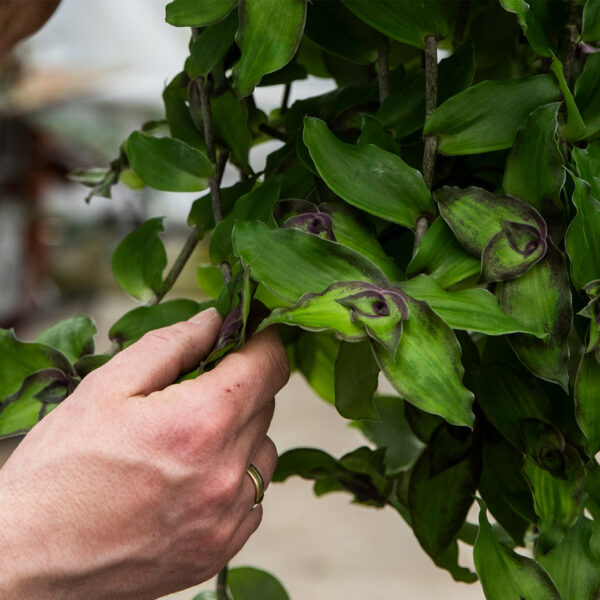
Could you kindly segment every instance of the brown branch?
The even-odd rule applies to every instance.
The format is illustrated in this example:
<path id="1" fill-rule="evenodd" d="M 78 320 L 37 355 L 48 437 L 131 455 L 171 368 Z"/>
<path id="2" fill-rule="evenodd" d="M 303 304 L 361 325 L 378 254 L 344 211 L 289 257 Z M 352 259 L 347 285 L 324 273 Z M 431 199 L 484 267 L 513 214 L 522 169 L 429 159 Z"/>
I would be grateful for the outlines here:
<path id="1" fill-rule="evenodd" d="M 378 58 L 378 73 L 379 95 L 380 105 L 389 96 L 390 88 L 389 75 L 389 53 L 381 51 L 380 50 Z"/>
<path id="2" fill-rule="evenodd" d="M 286 84 L 285 84 L 280 111 L 280 115 L 282 115 L 286 113 L 288 109 L 289 101 L 291 90 L 291 82 Z"/>

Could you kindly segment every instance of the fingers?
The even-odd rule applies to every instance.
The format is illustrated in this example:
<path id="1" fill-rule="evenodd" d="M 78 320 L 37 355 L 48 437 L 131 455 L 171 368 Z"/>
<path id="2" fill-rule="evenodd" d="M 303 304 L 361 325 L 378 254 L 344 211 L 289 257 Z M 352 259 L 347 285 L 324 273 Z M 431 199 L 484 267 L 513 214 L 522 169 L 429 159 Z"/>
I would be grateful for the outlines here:
<path id="1" fill-rule="evenodd" d="M 275 395 L 285 384 L 289 378 L 290 368 L 286 353 L 277 331 L 272 327 L 250 338 L 242 349 L 225 357 L 217 367 L 195 379 L 169 389 L 179 398 L 180 404 L 195 403 L 201 411 L 209 404 L 218 405 L 219 417 L 228 427 L 240 429 L 255 415 L 262 411 L 272 400 Z"/>
<path id="2" fill-rule="evenodd" d="M 209 352 L 217 336 L 222 320 L 216 309 L 212 308 L 200 313 L 188 321 L 177 323 L 171 326 L 151 331 L 145 335 L 138 341 L 121 352 L 105 365 L 93 373 L 95 379 L 109 383 L 112 391 L 130 396 L 145 395 L 164 388 L 175 381 L 178 376 L 195 368 Z"/>

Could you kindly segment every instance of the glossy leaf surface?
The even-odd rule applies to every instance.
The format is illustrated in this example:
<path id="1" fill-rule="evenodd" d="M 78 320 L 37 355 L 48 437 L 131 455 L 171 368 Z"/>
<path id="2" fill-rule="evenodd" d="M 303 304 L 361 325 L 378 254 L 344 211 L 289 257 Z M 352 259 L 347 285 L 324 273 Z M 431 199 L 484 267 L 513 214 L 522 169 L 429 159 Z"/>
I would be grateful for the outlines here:
<path id="1" fill-rule="evenodd" d="M 133 169 L 146 185 L 162 191 L 183 192 L 191 192 L 203 190 L 207 187 L 206 178 L 213 175 L 213 168 L 209 160 L 203 153 L 182 141 L 174 138 L 156 138 L 140 132 L 133 132 L 129 138 L 127 145 L 128 157 Z"/>
<path id="2" fill-rule="evenodd" d="M 246 103 L 238 100 L 233 92 L 228 91 L 211 100 L 212 114 L 216 137 L 231 151 L 231 161 L 246 172 L 251 170 L 248 161 L 248 155 L 252 141 L 252 139 L 248 125 L 248 111 Z"/>
<path id="3" fill-rule="evenodd" d="M 595 456 L 600 450 L 600 365 L 594 353 L 583 354 L 577 374 L 574 391 L 574 397 L 576 405 L 576 415 L 579 426 L 587 439 L 587 451 L 590 456 Z"/>
<path id="4" fill-rule="evenodd" d="M 599 97 L 600 89 L 600 56 L 597 54 L 593 54 L 587 58 L 584 69 L 575 84 L 575 100 L 580 111 L 585 125 L 585 137 L 591 137 L 597 134 L 600 130 L 600 101 Z M 598 12 L 600 16 L 600 8 Z"/>
<path id="5" fill-rule="evenodd" d="M 600 2 L 597 0 L 586 0 L 583 12 L 583 16 L 582 39 L 587 42 L 594 41 L 600 39 Z"/>
<path id="6" fill-rule="evenodd" d="M 298 47 L 303 31 L 306 15 L 306 0 L 239 0 L 239 14 L 240 26 L 235 38 L 242 54 L 240 61 L 234 66 L 233 75 L 234 87 L 239 97 L 246 97 L 251 93 L 263 76 L 284 67 L 292 58 Z"/>
<path id="7" fill-rule="evenodd" d="M 264 571 L 255 568 L 245 567 L 240 567 L 229 570 L 227 580 L 228 586 L 234 600 L 253 600 L 259 597 L 265 600 L 289 600 L 289 596 L 279 581 L 272 575 Z"/>
<path id="8" fill-rule="evenodd" d="M 511 147 L 517 130 L 532 111 L 541 106 L 557 100 L 559 88 L 550 75 L 539 75 L 527 78 L 502 81 L 484 81 L 450 98 L 435 111 L 425 126 L 424 134 L 437 134 L 439 141 L 439 150 L 444 154 L 454 155 L 483 153 Z"/>
<path id="9" fill-rule="evenodd" d="M 116 282 L 131 296 L 143 302 L 151 298 L 162 289 L 162 273 L 167 263 L 166 251 L 159 235 L 164 229 L 163 224 L 163 218 L 151 218 L 124 238 L 114 253 L 112 259 L 112 269 Z"/>
<path id="10" fill-rule="evenodd" d="M 433 201 L 420 173 L 406 164 L 400 158 L 373 145 L 353 145 L 342 142 L 332 133 L 324 122 L 314 118 L 306 118 L 304 130 L 304 141 L 319 172 L 332 191 L 354 206 L 372 214 L 395 223 L 409 227 L 414 227 L 419 216 L 435 212 Z"/>
<path id="11" fill-rule="evenodd" d="M 36 337 L 35 341 L 52 347 L 58 350 L 70 361 L 74 363 L 84 355 L 93 354 L 94 350 L 94 336 L 97 332 L 97 328 L 93 322 L 88 316 L 80 315 L 79 316 L 64 320 L 56 323 Z"/>
<path id="12" fill-rule="evenodd" d="M 195 0 L 174 0 L 166 6 L 166 19 L 169 24 L 182 27 L 206 27 L 223 19 L 233 10 L 237 3 L 237 0 L 202 0 L 202 3 Z"/>

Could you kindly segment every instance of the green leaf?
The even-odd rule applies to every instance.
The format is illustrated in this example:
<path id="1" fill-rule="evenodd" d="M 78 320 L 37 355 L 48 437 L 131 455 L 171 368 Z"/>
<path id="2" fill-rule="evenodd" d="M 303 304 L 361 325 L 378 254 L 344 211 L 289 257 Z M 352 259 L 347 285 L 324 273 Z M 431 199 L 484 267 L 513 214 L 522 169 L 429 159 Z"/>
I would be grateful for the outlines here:
<path id="1" fill-rule="evenodd" d="M 600 91 L 600 55 L 596 54 L 592 54 L 587 59 L 583 71 L 575 83 L 575 100 L 580 111 L 585 125 L 585 132 L 584 137 L 590 138 L 600 132 L 600 101 L 599 97 Z"/>
<path id="2" fill-rule="evenodd" d="M 411 317 L 404 322 L 402 336 L 395 360 L 377 344 L 373 345 L 375 355 L 384 374 L 402 398 L 423 410 L 441 416 L 451 424 L 473 426 L 474 417 L 471 408 L 473 394 L 462 385 L 463 369 L 460 359 L 461 348 L 451 328 L 437 316 L 427 304 L 407 297 Z"/>
<path id="3" fill-rule="evenodd" d="M 211 237 L 210 246 L 210 255 L 213 263 L 231 262 L 233 255 L 232 234 L 236 221 L 248 221 L 252 220 L 261 221 L 271 226 L 275 224 L 272 213 L 274 204 L 279 200 L 280 192 L 280 185 L 277 180 L 271 179 L 253 189 L 239 198 L 230 214 L 217 225 Z"/>
<path id="4" fill-rule="evenodd" d="M 518 450 L 524 451 L 525 447 L 521 434 L 520 423 L 526 419 L 533 418 L 545 421 L 552 418 L 553 412 L 552 402 L 534 378 L 528 378 L 516 369 L 508 365 L 494 364 L 484 366 L 474 369 L 471 373 L 471 380 L 479 406 L 491 424 Z"/>
<path id="5" fill-rule="evenodd" d="M 412 465 L 424 447 L 422 443 L 413 433 L 404 415 L 404 402 L 400 397 L 386 396 L 374 396 L 373 403 L 376 413 L 376 420 L 369 421 L 365 420 L 356 422 L 355 426 L 371 441 L 379 448 L 386 448 L 385 457 L 386 473 L 395 474 Z"/>
<path id="6" fill-rule="evenodd" d="M 425 46 L 424 40 L 426 35 L 434 35 L 439 38 L 445 37 L 448 33 L 448 27 L 442 11 L 436 3 L 432 1 L 428 2 L 408 0 L 371 0 L 367 2 L 360 0 L 343 0 L 345 6 L 365 22 L 395 40 L 421 48 Z"/>
<path id="7" fill-rule="evenodd" d="M 216 24 L 210 26 L 201 32 L 191 45 L 190 54 L 185 63 L 185 70 L 191 79 L 198 77 L 206 77 L 226 54 L 230 47 L 233 45 L 236 31 L 238 26 L 237 12 L 232 12 L 227 18 Z"/>
<path id="8" fill-rule="evenodd" d="M 165 88 L 162 95 L 165 109 L 165 115 L 171 136 L 205 153 L 206 146 L 203 135 L 201 134 L 193 120 L 187 101 L 187 83 L 183 74 L 179 73 Z M 144 183 L 134 171 L 129 170 L 128 179 L 135 175 L 139 181 L 137 185 L 143 189 Z"/>
<path id="9" fill-rule="evenodd" d="M 468 289 L 450 292 L 445 290 L 432 277 L 425 275 L 421 275 L 400 284 L 401 289 L 410 296 L 425 302 L 447 323 L 454 329 L 474 331 L 490 335 L 500 335 L 518 332 L 528 333 L 540 338 L 545 338 L 547 334 L 540 329 L 536 329 L 522 324 L 514 318 L 502 312 L 495 297 L 488 290 L 481 288 Z"/>
<path id="10" fill-rule="evenodd" d="M 482 470 L 478 488 L 481 495 L 491 513 L 498 522 L 511 536 L 517 545 L 524 545 L 524 537 L 530 522 L 536 519 L 530 492 L 526 481 L 522 475 L 523 455 L 488 426 L 482 437 Z"/>
<path id="11" fill-rule="evenodd" d="M 211 104 L 215 134 L 218 140 L 231 150 L 232 162 L 245 171 L 252 171 L 248 162 L 248 155 L 252 141 L 251 134 L 248 125 L 248 109 L 246 103 L 238 100 L 234 93 L 230 91 L 226 92 L 212 99 Z"/>
<path id="12" fill-rule="evenodd" d="M 558 384 L 568 390 L 568 376 L 567 365 L 569 356 L 568 337 L 573 319 L 570 284 L 565 258 L 551 242 L 545 257 L 520 278 L 500 283 L 496 291 L 502 310 L 517 319 L 525 325 L 550 334 L 546 340 L 541 340 L 519 334 L 512 335 L 508 340 L 522 363 L 538 377 Z"/>
<path id="13" fill-rule="evenodd" d="M 424 135 L 435 134 L 439 138 L 439 152 L 450 155 L 475 154 L 508 148 L 512 146 L 517 130 L 532 111 L 541 106 L 557 100 L 559 87 L 550 75 L 539 75 L 522 79 L 512 79 L 504 81 L 484 81 L 450 98 L 435 111 L 426 123 L 424 130 Z"/>
<path id="14" fill-rule="evenodd" d="M 350 419 L 378 419 L 373 403 L 373 397 L 378 385 L 379 368 L 375 360 L 369 342 L 365 341 L 358 343 L 342 342 L 335 364 L 335 404 L 338 411 L 343 417 Z"/>
<path id="15" fill-rule="evenodd" d="M 116 249 L 112 258 L 112 269 L 116 282 L 131 296 L 143 302 L 150 300 L 155 294 L 160 293 L 163 284 L 162 273 L 167 263 L 166 252 L 162 241 L 158 234 L 164 230 L 162 217 L 150 219 L 126 236 Z"/>
<path id="16" fill-rule="evenodd" d="M 430 276 L 438 282 L 444 289 L 470 278 L 478 279 L 481 268 L 480 260 L 476 259 L 465 251 L 443 219 L 439 217 L 434 220 L 421 240 L 418 247 L 407 268 L 407 276 L 412 277 L 422 273 Z"/>
<path id="17" fill-rule="evenodd" d="M 547 229 L 546 224 L 541 216 L 532 206 L 513 197 L 496 195 L 477 187 L 462 189 L 455 187 L 447 187 L 435 193 L 441 215 L 465 249 L 475 256 L 481 256 L 482 275 L 485 281 L 499 281 L 517 277 L 543 258 L 547 245 L 546 239 Z"/>
<path id="18" fill-rule="evenodd" d="M 338 468 L 338 464 L 337 460 L 322 450 L 310 448 L 297 448 L 284 453 L 279 457 L 276 470 L 273 476 L 273 482 L 284 482 L 289 478 L 296 475 L 306 479 L 317 479 L 327 477 L 335 473 Z"/>
<path id="19" fill-rule="evenodd" d="M 186 27 L 205 27 L 222 20 L 233 10 L 237 3 L 237 0 L 174 0 L 166 5 L 166 21 L 173 26 Z"/>
<path id="20" fill-rule="evenodd" d="M 507 160 L 503 183 L 504 191 L 531 205 L 542 215 L 549 226 L 554 239 L 558 242 L 561 238 L 564 231 L 563 226 L 565 211 L 560 195 L 565 182 L 564 162 L 558 144 L 558 132 L 557 117 L 560 103 L 553 103 L 541 107 L 532 112 L 517 132 L 516 138 Z"/>
<path id="21" fill-rule="evenodd" d="M 534 500 L 535 510 L 539 517 L 538 526 L 542 533 L 543 546 L 548 547 L 553 547 L 560 543 L 570 527 L 576 522 L 582 510 L 583 506 L 585 483 L 585 470 L 582 460 L 574 448 L 567 446 L 562 454 L 563 468 L 563 476 L 559 478 L 536 464 L 531 458 L 527 458 L 524 465 L 523 472 L 529 483 Z"/>
<path id="22" fill-rule="evenodd" d="M 74 366 L 77 375 L 82 378 L 86 376 L 93 371 L 107 363 L 112 357 L 107 354 L 93 354 L 84 356 L 75 363 Z"/>
<path id="23" fill-rule="evenodd" d="M 17 339 L 13 331 L 0 329 L 0 400 L 5 400 L 19 391 L 25 378 L 40 370 L 55 369 L 67 374 L 73 373 L 72 368 L 66 357 L 59 351 L 43 343 L 25 343 Z"/>
<path id="24" fill-rule="evenodd" d="M 377 118 L 384 127 L 393 129 L 396 136 L 400 139 L 422 128 L 425 121 L 425 69 L 419 71 L 412 79 L 398 89 L 392 91 L 382 103 L 376 113 Z M 449 98 L 461 92 L 472 84 L 475 70 L 473 54 L 474 50 L 472 42 L 468 41 L 457 48 L 450 57 L 442 60 L 438 67 L 438 100 L 440 104 Z"/>
<path id="25" fill-rule="evenodd" d="M 368 65 L 376 61 L 378 56 L 378 50 L 389 48 L 389 41 L 378 32 L 369 27 L 349 11 L 339 2 L 333 2 L 326 0 L 320 0 L 311 4 L 308 11 L 305 29 L 305 35 L 319 47 L 341 58 L 360 65 Z M 331 23 L 335 23 L 336 27 L 331 27 Z"/>
<path id="26" fill-rule="evenodd" d="M 240 26 L 235 37 L 242 54 L 240 61 L 234 66 L 233 73 L 234 87 L 239 97 L 248 97 L 264 75 L 278 70 L 285 66 L 293 57 L 301 40 L 306 16 L 306 0 L 239 0 L 239 18 Z"/>
<path id="27" fill-rule="evenodd" d="M 586 42 L 593 42 L 600 39 L 600 0 L 586 0 L 584 7 L 583 14 L 582 39 Z"/>
<path id="28" fill-rule="evenodd" d="M 598 535 L 598 524 L 582 515 L 577 522 L 567 533 L 561 542 L 546 554 L 538 552 L 535 558 L 549 574 L 559 590 L 562 600 L 597 600 L 600 590 L 600 571 L 598 567 L 598 555 L 592 550 L 592 535 Z"/>
<path id="29" fill-rule="evenodd" d="M 120 348 L 125 348 L 139 339 L 146 333 L 152 330 L 168 326 L 178 322 L 187 320 L 205 308 L 211 303 L 200 304 L 191 300 L 177 299 L 168 301 L 152 306 L 144 306 L 133 309 L 120 318 L 109 330 L 109 338 L 118 344 Z"/>
<path id="30" fill-rule="evenodd" d="M 70 361 L 74 363 L 84 355 L 93 354 L 94 350 L 94 342 L 93 337 L 97 333 L 97 329 L 92 320 L 88 317 L 80 314 L 79 316 L 61 321 L 56 323 L 36 337 L 35 341 L 52 347 L 58 350 Z"/>
<path id="31" fill-rule="evenodd" d="M 388 152 L 401 156 L 401 147 L 387 131 L 382 126 L 374 116 L 363 112 L 361 115 L 362 124 L 361 129 L 361 134 L 357 142 L 359 144 L 373 144 Z"/>
<path id="32" fill-rule="evenodd" d="M 479 499 L 480 509 L 479 521 L 480 528 L 474 548 L 474 559 L 477 572 L 479 577 L 487 600 L 561 600 L 560 595 L 547 573 L 533 560 L 517 554 L 499 542 L 496 538 L 487 518 L 485 504 Z"/>
<path id="33" fill-rule="evenodd" d="M 334 376 L 335 362 L 339 353 L 340 341 L 327 332 L 321 333 L 303 333 L 295 344 L 295 355 L 298 368 L 314 391 L 322 398 L 331 404 L 335 404 L 335 389 Z"/>
<path id="34" fill-rule="evenodd" d="M 329 202 L 321 205 L 319 209 L 331 217 L 333 233 L 337 242 L 358 252 L 379 267 L 386 276 L 392 281 L 404 279 L 402 271 L 389 256 L 385 253 L 376 237 L 365 226 L 365 219 L 364 214 L 353 209 L 346 204 Z"/>
<path id="35" fill-rule="evenodd" d="M 430 193 L 423 180 L 421 173 L 406 164 L 400 158 L 373 145 L 353 145 L 342 142 L 330 131 L 324 122 L 315 118 L 309 117 L 305 119 L 304 140 L 317 169 L 330 189 L 349 203 L 360 209 L 389 221 L 410 227 L 414 227 L 419 216 L 435 213 L 435 209 Z"/>
<path id="36" fill-rule="evenodd" d="M 290 600 L 286 591 L 279 581 L 272 575 L 264 571 L 255 568 L 245 567 L 239 567 L 229 570 L 227 580 L 228 586 L 234 600 L 255 600 L 260 597 L 263 600 Z"/>
<path id="37" fill-rule="evenodd" d="M 146 185 L 162 191 L 185 192 L 199 191 L 207 187 L 206 178 L 214 175 L 213 167 L 208 159 L 203 153 L 182 141 L 174 138 L 156 138 L 140 132 L 135 132 L 130 135 L 127 144 L 127 152 L 130 163 L 133 169 Z"/>
<path id="38" fill-rule="evenodd" d="M 283 299 L 294 302 L 307 292 L 320 293 L 329 287 L 334 281 L 365 281 L 386 287 L 387 280 L 378 268 L 359 254 L 341 245 L 311 234 L 292 229 L 271 229 L 266 225 L 257 222 L 241 221 L 236 224 L 233 234 L 234 253 L 242 259 L 244 267 L 250 268 L 253 279 L 263 284 L 271 291 Z"/>
<path id="39" fill-rule="evenodd" d="M 578 176 L 589 185 L 591 195 L 596 199 L 600 198 L 600 141 L 596 141 L 589 144 L 585 149 L 576 147 L 572 147 L 572 156 L 576 164 Z"/>
<path id="40" fill-rule="evenodd" d="M 442 427 L 432 438 L 429 446 L 421 455 L 411 472 L 408 499 L 413 530 L 420 544 L 431 557 L 436 558 L 442 555 L 456 538 L 465 521 L 469 509 L 473 502 L 473 495 L 476 489 L 479 472 L 478 466 L 471 452 L 459 461 L 436 473 L 432 473 L 431 468 L 432 457 L 437 445 L 443 444 L 438 450 L 445 452 L 452 452 L 452 442 L 460 444 L 459 440 L 440 434 Z"/>
<path id="41" fill-rule="evenodd" d="M 599 401 L 600 381 L 600 364 L 593 353 L 583 355 L 577 374 L 574 389 L 574 396 L 576 407 L 576 413 L 578 425 L 587 438 L 586 448 L 589 456 L 593 458 L 600 450 L 600 405 Z"/>
<path id="42" fill-rule="evenodd" d="M 565 239 L 566 248 L 571 264 L 571 273 L 573 282 L 577 288 L 581 289 L 589 282 L 600 278 L 600 202 L 591 196 L 589 186 L 581 179 L 573 177 L 575 185 L 572 200 L 577 212 L 567 231 Z"/>
<path id="43" fill-rule="evenodd" d="M 565 79 L 562 64 L 555 55 L 553 57 L 551 68 L 557 79 L 559 87 L 563 96 L 567 113 L 567 119 L 562 129 L 562 134 L 566 139 L 573 140 L 579 139 L 584 135 L 586 128 L 572 93 Z"/>

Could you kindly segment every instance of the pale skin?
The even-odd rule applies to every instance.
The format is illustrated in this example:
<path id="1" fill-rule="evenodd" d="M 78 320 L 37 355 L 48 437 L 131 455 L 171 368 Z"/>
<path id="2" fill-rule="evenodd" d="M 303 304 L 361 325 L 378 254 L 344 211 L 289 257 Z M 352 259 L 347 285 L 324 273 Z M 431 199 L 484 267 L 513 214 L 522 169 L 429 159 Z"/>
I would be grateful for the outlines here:
<path id="1" fill-rule="evenodd" d="M 228 355 L 215 369 L 183 383 L 174 383 L 178 376 L 196 367 L 209 352 L 222 322 L 218 313 L 211 308 L 185 322 L 151 332 L 84 379 L 71 396 L 33 428 L 0 471 L 0 599 L 41 600 L 140 600 L 153 599 L 194 585 L 213 577 L 241 548 L 261 523 L 262 507 L 252 511 L 256 490 L 245 470 L 252 462 L 269 485 L 278 457 L 273 442 L 266 436 L 274 410 L 274 396 L 290 377 L 287 356 L 276 331 L 269 329 L 251 338 L 240 351 Z"/>

